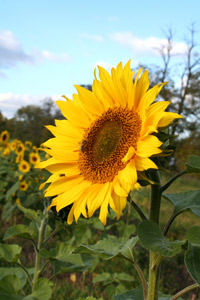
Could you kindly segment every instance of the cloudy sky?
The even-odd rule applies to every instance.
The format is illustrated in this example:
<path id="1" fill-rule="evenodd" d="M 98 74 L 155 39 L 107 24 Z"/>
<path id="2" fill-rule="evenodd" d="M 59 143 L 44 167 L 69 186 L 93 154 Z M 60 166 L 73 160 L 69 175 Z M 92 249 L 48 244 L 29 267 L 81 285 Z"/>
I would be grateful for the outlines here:
<path id="1" fill-rule="evenodd" d="M 46 97 L 50 97 L 55 100 L 60 98 L 64 94 L 70 97 L 75 91 L 74 84 L 92 84 L 95 66 L 100 65 L 109 70 L 112 66 L 116 66 L 121 60 L 124 64 L 131 58 L 133 68 L 137 67 L 138 63 L 148 64 L 162 61 L 155 49 L 166 43 L 163 31 L 170 27 L 175 31 L 174 53 L 184 53 L 186 49 L 184 38 L 188 28 L 192 22 L 196 22 L 196 28 L 200 30 L 200 0 L 169 0 L 164 2 L 155 0 L 145 0 L 141 1 L 129 0 L 119 1 L 115 0 L 87 1 L 76 0 L 72 1 L 64 0 L 0 0 L 0 111 L 8 118 L 12 117 L 18 108 L 30 104 L 38 104 Z"/>

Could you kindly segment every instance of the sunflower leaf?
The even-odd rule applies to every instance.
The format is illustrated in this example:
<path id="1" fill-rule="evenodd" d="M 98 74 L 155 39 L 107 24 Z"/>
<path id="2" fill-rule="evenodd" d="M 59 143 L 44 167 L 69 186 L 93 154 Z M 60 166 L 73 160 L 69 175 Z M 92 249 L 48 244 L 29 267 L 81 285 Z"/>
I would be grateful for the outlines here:
<path id="1" fill-rule="evenodd" d="M 131 260 L 133 260 L 132 254 L 132 250 L 138 241 L 138 237 L 132 237 L 131 239 L 121 238 L 117 238 L 113 236 L 109 236 L 109 237 L 102 240 L 93 245 L 82 245 L 76 248 L 74 252 L 75 253 L 88 253 L 97 255 L 102 257 L 102 258 L 107 260 L 112 258 L 116 256 L 123 256 Z"/>
<path id="2" fill-rule="evenodd" d="M 40 222 L 43 217 L 41 211 L 37 210 L 39 211 L 34 211 L 36 210 L 26 208 L 21 205 L 18 206 L 19 210 L 21 210 L 22 211 L 27 219 L 33 220 L 39 222 Z"/>
<path id="3" fill-rule="evenodd" d="M 20 289 L 23 288 L 26 283 L 27 280 L 27 276 L 24 270 L 20 269 L 21 268 L 11 267 L 12 268 L 1 267 L 0 270 L 0 280 L 2 280 L 5 276 L 12 275 L 17 277 L 20 281 Z"/>
<path id="4" fill-rule="evenodd" d="M 33 237 L 33 232 L 26 226 L 22 224 L 18 224 L 18 225 L 13 226 L 7 229 L 4 236 L 4 240 L 5 240 L 12 237 L 19 237 L 27 239 L 32 239 Z"/>
<path id="5" fill-rule="evenodd" d="M 138 286 L 133 290 L 127 291 L 123 293 L 114 295 L 114 300 L 144 300 L 143 294 L 143 290 L 142 286 Z M 171 298 L 171 296 L 167 295 L 165 295 L 159 292 L 158 295 L 158 300 L 170 300 Z M 177 300 L 182 300 L 182 298 L 178 298 Z"/>
<path id="6" fill-rule="evenodd" d="M 200 248 L 200 226 L 194 226 L 190 228 L 189 229 L 186 233 L 185 238 L 185 240 L 187 240 L 194 246 L 199 246 Z"/>
<path id="7" fill-rule="evenodd" d="M 19 294 L 19 293 L 21 286 L 20 279 L 17 277 L 19 276 L 9 274 L 0 279 L 0 299 L 18 300 L 22 300 L 24 299 L 24 295 Z M 35 298 L 36 299 L 31 298 L 33 299 L 26 299 L 29 300 L 38 300 Z"/>
<path id="8" fill-rule="evenodd" d="M 12 197 L 13 194 L 17 191 L 18 191 L 19 187 L 19 181 L 18 181 L 14 183 L 11 188 L 7 191 L 6 195 L 5 199 L 6 197 L 6 201 L 7 200 Z"/>
<path id="9" fill-rule="evenodd" d="M 185 254 L 185 264 L 188 271 L 193 279 L 200 285 L 200 246 L 193 246 L 193 245 L 189 243 L 188 249 Z"/>
<path id="10" fill-rule="evenodd" d="M 89 255 L 85 255 L 77 253 L 71 253 L 72 248 L 70 243 L 67 243 L 61 242 L 56 245 L 56 248 L 53 248 L 49 250 L 49 251 L 45 249 L 41 249 L 40 254 L 43 257 L 50 260 L 52 264 L 55 268 L 56 269 L 56 273 L 71 272 L 76 271 L 83 271 L 88 269 L 92 264 L 94 260 L 94 258 Z"/>
<path id="11" fill-rule="evenodd" d="M 186 168 L 187 173 L 200 173 L 200 157 L 195 155 L 191 155 L 190 157 L 189 155 L 189 161 L 186 165 L 187 169 Z"/>
<path id="12" fill-rule="evenodd" d="M 52 293 L 52 289 L 53 283 L 46 278 L 40 278 L 36 283 L 33 293 L 30 295 L 28 295 L 34 297 L 38 300 L 47 300 L 51 298 Z"/>
<path id="13" fill-rule="evenodd" d="M 168 200 L 173 204 L 174 208 L 174 212 L 175 214 L 180 213 L 184 211 L 189 210 L 198 216 L 200 216 L 200 201 L 199 203 L 200 195 L 200 190 L 195 190 L 193 191 L 189 191 L 173 194 L 164 194 L 163 197 Z"/>
<path id="14" fill-rule="evenodd" d="M 144 247 L 145 248 L 154 252 L 158 253 L 162 256 L 171 257 L 181 252 L 181 246 L 186 242 L 184 241 L 178 241 L 180 240 L 174 241 L 169 241 L 163 234 L 161 230 L 158 225 L 152 222 L 146 220 L 139 224 L 138 231 L 138 235 L 141 242 Z"/>
<path id="15" fill-rule="evenodd" d="M 18 245 L 14 245 L 0 244 L 0 260 L 3 260 L 11 263 L 12 262 L 14 263 L 18 261 L 22 248 Z"/>

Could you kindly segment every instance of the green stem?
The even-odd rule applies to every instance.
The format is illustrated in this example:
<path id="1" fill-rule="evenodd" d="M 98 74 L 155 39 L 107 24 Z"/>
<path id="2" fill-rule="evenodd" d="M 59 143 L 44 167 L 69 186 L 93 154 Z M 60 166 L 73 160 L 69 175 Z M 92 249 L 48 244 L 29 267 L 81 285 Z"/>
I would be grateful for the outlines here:
<path id="1" fill-rule="evenodd" d="M 159 280 L 159 269 L 161 258 L 157 253 L 150 251 L 149 268 L 149 273 L 148 292 L 148 300 L 157 300 L 158 298 Z"/>
<path id="2" fill-rule="evenodd" d="M 185 175 L 187 172 L 187 170 L 182 171 L 181 173 L 179 173 L 172 178 L 165 184 L 161 187 L 161 193 L 163 193 L 175 180 L 181 176 Z"/>
<path id="3" fill-rule="evenodd" d="M 129 194 L 127 199 L 129 200 L 129 201 L 133 206 L 141 218 L 143 220 L 147 220 L 146 216 L 144 214 L 140 208 L 131 198 L 130 194 Z"/>
<path id="4" fill-rule="evenodd" d="M 31 277 L 27 269 L 22 265 L 20 261 L 16 264 L 22 269 L 23 269 L 27 276 L 28 280 L 30 284 L 31 285 L 32 285 L 31 281 Z"/>
<path id="5" fill-rule="evenodd" d="M 161 195 L 160 182 L 160 174 L 158 170 L 155 170 L 150 172 L 150 179 L 157 183 L 151 185 L 151 192 L 150 207 L 149 220 L 159 225 L 160 213 Z M 149 256 L 149 272 L 148 293 L 148 300 L 156 300 L 158 299 L 159 279 L 159 269 L 161 258 L 158 254 L 152 251 L 150 251 Z"/>
<path id="6" fill-rule="evenodd" d="M 144 300 L 147 300 L 147 285 L 146 280 L 142 271 L 140 267 L 134 260 L 134 257 L 132 260 L 126 257 L 123 257 L 123 258 L 132 263 L 137 272 L 142 284 L 143 288 L 143 292 Z"/>
<path id="7" fill-rule="evenodd" d="M 39 229 L 38 245 L 36 250 L 35 267 L 33 280 L 32 289 L 32 293 L 34 290 L 34 288 L 39 276 L 40 272 L 41 265 L 41 261 L 40 250 L 43 244 L 45 232 L 46 226 L 46 218 L 44 218 L 41 222 Z"/>
<path id="8" fill-rule="evenodd" d="M 180 291 L 171 298 L 170 300 L 176 300 L 180 297 L 187 293 L 196 288 L 199 288 L 200 287 L 198 283 L 194 283 L 196 284 L 193 284 L 187 287 Z"/>
<path id="9" fill-rule="evenodd" d="M 166 236 L 172 224 L 175 219 L 181 212 L 175 213 L 173 212 L 171 217 L 170 218 L 163 231 L 163 234 Z"/>

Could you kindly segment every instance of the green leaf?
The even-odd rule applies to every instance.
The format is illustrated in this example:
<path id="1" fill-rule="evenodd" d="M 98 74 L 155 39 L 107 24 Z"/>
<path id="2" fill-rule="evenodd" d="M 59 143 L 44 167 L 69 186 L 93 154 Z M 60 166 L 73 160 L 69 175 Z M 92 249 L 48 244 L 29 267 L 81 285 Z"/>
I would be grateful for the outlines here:
<path id="1" fill-rule="evenodd" d="M 0 291 L 9 292 L 7 293 L 14 294 L 18 294 L 16 293 L 20 290 L 21 284 L 20 279 L 15 275 L 7 275 L 3 277 L 0 281 Z"/>
<path id="2" fill-rule="evenodd" d="M 2 220 L 7 220 L 11 217 L 12 213 L 17 206 L 17 204 L 12 202 L 13 201 L 8 201 L 3 207 L 2 216 Z"/>
<path id="3" fill-rule="evenodd" d="M 141 285 L 133 290 L 128 291 L 121 294 L 115 295 L 114 296 L 114 300 L 144 300 L 143 294 L 143 290 Z M 158 300 L 170 300 L 171 298 L 171 296 L 165 295 L 159 292 L 158 295 Z M 182 298 L 178 298 L 177 300 L 182 300 Z"/>
<path id="4" fill-rule="evenodd" d="M 174 241 L 169 241 L 163 234 L 161 230 L 158 225 L 152 222 L 146 220 L 139 224 L 138 231 L 138 235 L 143 246 L 147 249 L 158 253 L 162 256 L 171 257 L 181 252 L 181 246 L 186 242 L 184 241 L 178 241 L 180 240 Z"/>
<path id="5" fill-rule="evenodd" d="M 69 262 L 56 260 L 51 261 L 51 263 L 54 267 L 55 271 L 55 273 L 61 273 L 78 272 L 82 272 L 87 270 L 92 267 L 93 264 L 95 260 L 91 255 L 87 254 L 74 254 L 77 256 L 73 256 L 73 259 L 70 261 Z M 70 256 L 67 257 L 66 260 L 70 259 Z M 71 257 L 72 259 L 72 255 Z"/>
<path id="6" fill-rule="evenodd" d="M 117 273 L 117 278 L 121 281 L 131 282 L 134 281 L 133 275 L 132 277 L 131 275 L 124 273 Z"/>
<path id="7" fill-rule="evenodd" d="M 18 245 L 14 245 L 0 244 L 0 260 L 4 260 L 8 262 L 17 262 L 19 258 L 22 248 Z"/>
<path id="8" fill-rule="evenodd" d="M 33 293 L 30 296 L 37 298 L 39 300 L 46 300 L 50 299 L 50 298 L 52 294 L 52 289 L 53 283 L 46 278 L 40 278 L 36 283 Z"/>
<path id="9" fill-rule="evenodd" d="M 186 165 L 187 169 L 186 168 L 187 172 L 188 173 L 200 173 L 200 157 L 195 155 L 191 155 L 190 157 L 189 155 L 189 161 Z"/>
<path id="10" fill-rule="evenodd" d="M 185 236 L 185 240 L 189 240 L 192 245 L 195 246 L 200 246 L 200 226 L 196 226 L 192 227 L 187 231 Z"/>
<path id="11" fill-rule="evenodd" d="M 174 212 L 175 214 L 180 213 L 184 211 L 189 210 L 198 216 L 200 216 L 200 200 L 199 202 L 200 196 L 200 190 L 195 190 L 193 191 L 188 191 L 175 194 L 167 194 L 163 195 L 163 197 L 171 202 L 174 206 Z"/>
<path id="12" fill-rule="evenodd" d="M 20 205 L 20 206 L 17 207 L 24 213 L 25 217 L 31 220 L 33 220 L 39 222 L 40 222 L 42 218 L 42 214 L 41 211 L 36 211 L 32 209 L 28 209 Z"/>
<path id="13" fill-rule="evenodd" d="M 96 276 L 95 277 L 93 280 L 93 283 L 101 282 L 105 282 L 111 279 L 111 274 L 106 272 L 99 274 Z"/>
<path id="14" fill-rule="evenodd" d="M 12 237 L 19 237 L 27 239 L 31 239 L 33 238 L 33 234 L 31 230 L 26 226 L 22 224 L 18 224 L 18 225 L 13 226 L 7 229 L 6 233 L 5 231 L 4 240 L 5 240 Z"/>
<path id="15" fill-rule="evenodd" d="M 12 194 L 16 192 L 17 190 L 18 192 L 19 186 L 19 181 L 18 181 L 14 183 L 11 188 L 7 191 L 6 196 L 6 200 L 7 200 L 12 197 Z"/>
<path id="16" fill-rule="evenodd" d="M 117 295 L 114 295 L 114 300 L 142 300 L 144 299 L 143 294 L 143 290 L 141 286 L 137 287 L 133 290 L 128 291 Z"/>
<path id="17" fill-rule="evenodd" d="M 124 238 L 119 238 L 112 236 L 108 236 L 110 237 L 105 238 L 102 240 L 93 245 L 82 245 L 75 249 L 74 253 L 88 253 L 97 255 L 102 257 L 102 258 L 107 260 L 112 258 L 116 256 L 123 256 L 127 258 L 132 260 L 133 259 L 132 254 L 132 250 L 138 241 L 138 237 L 134 237 L 130 239 Z"/>
<path id="18" fill-rule="evenodd" d="M 193 279 L 200 285 L 200 246 L 194 246 L 189 243 L 189 245 L 188 249 L 185 254 L 185 264 L 188 271 Z"/>
<path id="19" fill-rule="evenodd" d="M 20 283 L 20 288 L 23 288 L 26 283 L 27 280 L 27 276 L 25 272 L 20 268 L 15 268 L 13 267 L 9 268 L 4 267 L 0 268 L 0 280 L 4 278 L 5 276 L 10 275 L 15 275 L 18 279 L 19 277 Z"/>

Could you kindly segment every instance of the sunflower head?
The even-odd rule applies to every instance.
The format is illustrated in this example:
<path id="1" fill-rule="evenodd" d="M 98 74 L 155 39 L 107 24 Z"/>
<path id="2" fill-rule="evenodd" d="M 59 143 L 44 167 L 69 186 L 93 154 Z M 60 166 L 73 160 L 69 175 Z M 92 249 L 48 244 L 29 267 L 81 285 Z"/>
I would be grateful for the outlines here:
<path id="1" fill-rule="evenodd" d="M 40 159 L 40 157 L 38 153 L 34 152 L 33 152 L 29 154 L 29 162 L 34 165 L 37 165 L 35 164 L 39 163 Z"/>
<path id="2" fill-rule="evenodd" d="M 21 181 L 20 184 L 19 189 L 23 191 L 27 190 L 28 186 L 27 182 L 24 180 L 25 181 Z"/>
<path id="3" fill-rule="evenodd" d="M 45 183 L 49 183 L 44 196 L 53 197 L 50 207 L 56 206 L 57 213 L 66 206 L 72 205 L 67 220 L 70 225 L 75 217 L 76 222 L 81 214 L 85 217 L 91 217 L 96 210 L 100 208 L 99 218 L 105 225 L 109 206 L 115 211 L 118 219 L 125 207 L 128 194 L 131 190 L 139 188 L 138 179 L 138 174 L 150 168 L 158 168 L 150 157 L 158 155 L 163 151 L 159 148 L 163 143 L 153 134 L 158 132 L 159 128 L 168 126 L 176 118 L 181 118 L 178 114 L 165 111 L 170 101 L 154 101 L 165 83 L 160 83 L 149 90 L 148 70 L 142 73 L 139 69 L 134 82 L 133 77 L 134 72 L 130 69 L 130 61 L 123 67 L 121 62 L 116 69 L 112 68 L 111 75 L 102 67 L 98 67 L 99 73 L 99 80 L 96 75 L 92 87 L 92 92 L 80 86 L 76 86 L 78 94 L 73 94 L 73 102 L 64 96 L 65 101 L 56 101 L 66 120 L 56 121 L 56 126 L 46 126 L 55 136 L 43 144 L 45 152 L 50 155 L 50 159 L 39 163 L 36 167 L 48 169 L 52 174 Z"/>
<path id="4" fill-rule="evenodd" d="M 20 141 L 18 141 L 16 145 L 16 150 L 15 150 L 18 156 L 19 155 L 20 155 L 24 153 L 25 149 L 25 148 L 24 144 Z"/>
<path id="5" fill-rule="evenodd" d="M 23 160 L 22 160 L 19 165 L 19 170 L 24 173 L 27 173 L 30 169 L 30 165 L 27 161 Z"/>
<path id="6" fill-rule="evenodd" d="M 8 141 L 10 137 L 10 135 L 8 131 L 6 130 L 2 132 L 1 131 L 0 142 L 3 142 L 1 143 L 6 144 Z"/>

